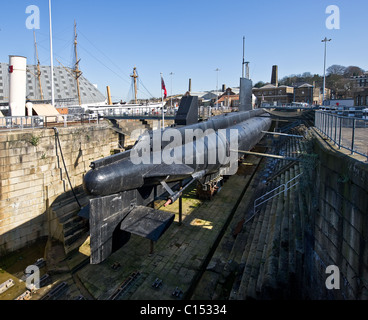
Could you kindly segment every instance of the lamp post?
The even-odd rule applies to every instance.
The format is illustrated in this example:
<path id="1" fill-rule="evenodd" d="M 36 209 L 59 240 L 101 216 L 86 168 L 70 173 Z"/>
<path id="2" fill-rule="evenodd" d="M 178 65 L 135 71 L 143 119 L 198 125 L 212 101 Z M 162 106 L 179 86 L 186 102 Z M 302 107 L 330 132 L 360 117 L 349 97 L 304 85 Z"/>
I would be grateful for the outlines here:
<path id="1" fill-rule="evenodd" d="M 173 107 L 173 102 L 172 104 L 173 98 L 173 77 L 174 73 L 172 72 L 170 73 L 171 79 L 171 110 Z"/>
<path id="2" fill-rule="evenodd" d="M 55 102 L 54 85 L 54 76 L 53 57 L 53 45 L 52 26 L 52 21 L 51 4 L 51 0 L 49 0 L 49 18 L 50 36 L 50 59 L 51 83 L 51 102 L 52 106 L 55 106 Z"/>
<path id="3" fill-rule="evenodd" d="M 216 107 L 218 107 L 219 94 L 218 90 L 219 91 L 218 87 L 219 85 L 218 86 L 219 82 L 219 73 L 220 69 L 217 68 L 215 71 L 217 72 L 217 79 L 216 94 L 217 97 L 216 102 Z M 210 113 L 210 117 L 212 116 L 212 112 L 211 112 Z M 210 110 L 211 111 L 211 108 Z"/>
<path id="4" fill-rule="evenodd" d="M 324 105 L 324 103 L 326 95 L 326 66 L 327 48 L 327 42 L 329 42 L 333 39 L 327 39 L 327 37 L 320 42 L 324 42 L 325 43 L 324 60 L 324 74 L 323 91 L 323 98 L 322 105 Z"/>

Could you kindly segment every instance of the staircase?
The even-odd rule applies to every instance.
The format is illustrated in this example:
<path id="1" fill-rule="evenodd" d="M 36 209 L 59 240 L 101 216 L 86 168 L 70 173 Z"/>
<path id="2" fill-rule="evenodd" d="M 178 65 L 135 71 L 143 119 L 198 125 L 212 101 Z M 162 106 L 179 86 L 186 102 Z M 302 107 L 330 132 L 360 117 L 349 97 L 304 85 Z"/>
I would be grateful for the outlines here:
<path id="1" fill-rule="evenodd" d="M 65 254 L 69 254 L 80 247 L 88 236 L 88 221 L 78 216 L 80 208 L 72 192 L 67 192 L 58 198 L 51 206 L 52 214 L 56 216 L 62 229 L 61 239 L 64 244 Z M 75 190 L 78 200 L 82 207 L 88 205 L 88 198 L 82 187 Z"/>
<path id="2" fill-rule="evenodd" d="M 254 201 L 268 192 L 294 179 L 297 181 L 303 177 L 296 178 L 302 173 L 301 163 L 282 160 L 267 160 L 266 164 L 262 171 L 257 172 L 242 200 L 226 233 L 214 254 L 204 275 L 200 281 L 211 281 L 207 288 L 211 287 L 213 294 L 209 297 L 198 291 L 193 294 L 193 299 L 226 299 L 235 300 L 258 299 L 296 299 L 301 297 L 299 281 L 302 277 L 304 250 L 303 246 L 304 204 L 304 195 L 297 184 L 291 187 L 287 192 L 281 192 L 269 200 L 254 209 Z M 290 138 L 280 141 L 281 145 L 276 146 L 272 153 L 284 155 L 288 157 L 294 157 L 305 150 L 303 139 Z"/>
<path id="3" fill-rule="evenodd" d="M 237 273 L 229 298 L 234 300 L 257 299 L 293 299 L 298 298 L 298 279 L 301 279 L 303 258 L 303 221 L 304 213 L 303 194 L 296 185 L 286 192 L 281 192 L 267 202 L 257 208 L 253 218 L 245 227 L 243 231 L 247 236 L 247 243 L 243 251 L 241 263 L 245 267 Z M 291 166 L 287 161 L 281 160 L 275 169 L 281 174 L 274 175 L 268 185 L 267 189 L 273 189 L 278 186 L 285 184 L 302 173 L 299 162 Z M 296 153 L 303 152 L 303 143 L 298 139 L 290 138 L 282 149 L 284 156 L 294 157 Z"/>
<path id="4" fill-rule="evenodd" d="M 130 147 L 134 145 L 140 136 L 146 131 L 152 130 L 151 126 L 150 126 L 146 120 L 113 120 L 115 119 L 109 121 L 111 121 L 113 125 L 112 129 L 119 133 L 120 137 L 119 139 L 121 147 L 125 149 Z"/>

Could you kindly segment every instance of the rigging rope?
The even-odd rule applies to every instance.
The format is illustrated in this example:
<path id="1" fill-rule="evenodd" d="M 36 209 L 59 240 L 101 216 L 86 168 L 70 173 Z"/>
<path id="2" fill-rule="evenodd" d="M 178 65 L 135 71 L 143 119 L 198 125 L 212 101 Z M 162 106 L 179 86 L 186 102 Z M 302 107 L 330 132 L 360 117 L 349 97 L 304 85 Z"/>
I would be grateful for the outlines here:
<path id="1" fill-rule="evenodd" d="M 62 160 L 64 167 L 65 172 L 70 186 L 71 190 L 78 205 L 82 210 L 82 207 L 77 197 L 73 187 L 71 183 L 70 177 L 69 176 L 64 158 L 60 141 L 59 137 L 59 133 L 57 128 L 54 128 L 56 140 L 57 140 L 56 151 L 58 146 L 59 146 L 60 152 L 62 159 Z"/>

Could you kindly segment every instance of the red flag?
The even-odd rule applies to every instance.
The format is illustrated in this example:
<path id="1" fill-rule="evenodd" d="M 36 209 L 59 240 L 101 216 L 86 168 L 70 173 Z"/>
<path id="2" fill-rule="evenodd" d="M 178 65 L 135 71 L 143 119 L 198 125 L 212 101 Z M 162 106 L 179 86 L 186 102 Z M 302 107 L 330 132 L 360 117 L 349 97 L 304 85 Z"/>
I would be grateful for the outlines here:
<path id="1" fill-rule="evenodd" d="M 162 81 L 162 90 L 164 90 L 164 99 L 168 98 L 167 97 L 167 91 L 163 77 L 161 77 Z"/>

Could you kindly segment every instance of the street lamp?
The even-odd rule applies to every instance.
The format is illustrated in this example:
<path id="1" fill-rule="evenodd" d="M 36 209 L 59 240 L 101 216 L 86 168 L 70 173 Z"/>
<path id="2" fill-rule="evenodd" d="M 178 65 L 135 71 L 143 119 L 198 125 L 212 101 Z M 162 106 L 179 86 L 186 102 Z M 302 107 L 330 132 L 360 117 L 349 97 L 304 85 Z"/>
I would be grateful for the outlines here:
<path id="1" fill-rule="evenodd" d="M 324 103 L 326 95 L 326 64 L 327 48 L 327 42 L 329 42 L 333 39 L 327 39 L 327 37 L 320 42 L 324 42 L 325 44 L 324 61 L 324 74 L 323 91 L 323 100 L 322 104 L 324 105 Z"/>
<path id="2" fill-rule="evenodd" d="M 170 73 L 171 79 L 171 109 L 173 106 L 172 102 L 173 100 L 173 77 L 174 73 L 172 72 Z"/>
<path id="3" fill-rule="evenodd" d="M 52 25 L 52 13 L 51 0 L 49 0 L 49 19 L 50 37 L 50 57 L 51 85 L 51 102 L 52 106 L 55 106 L 55 102 L 54 85 L 54 75 L 53 56 L 53 44 Z"/>
<path id="4" fill-rule="evenodd" d="M 217 68 L 215 71 L 217 72 L 217 83 L 216 90 L 217 100 L 216 105 L 218 105 L 218 95 L 219 97 L 218 93 L 219 89 L 218 90 L 219 82 L 219 73 L 220 69 Z"/>

